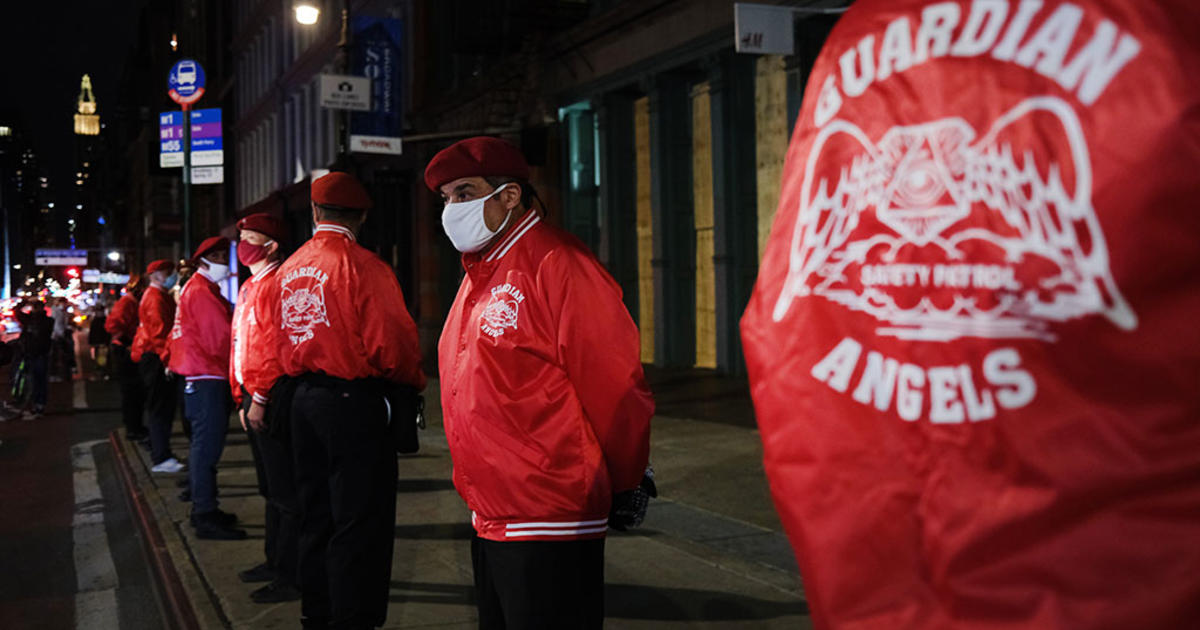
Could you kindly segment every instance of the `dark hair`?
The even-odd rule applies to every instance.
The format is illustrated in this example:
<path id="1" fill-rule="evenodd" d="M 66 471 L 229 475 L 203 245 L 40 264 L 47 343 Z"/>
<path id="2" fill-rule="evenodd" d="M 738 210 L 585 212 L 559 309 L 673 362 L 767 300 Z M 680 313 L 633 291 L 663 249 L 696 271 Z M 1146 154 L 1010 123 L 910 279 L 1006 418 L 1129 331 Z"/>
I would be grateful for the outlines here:
<path id="1" fill-rule="evenodd" d="M 520 202 L 524 208 L 531 209 L 534 207 L 533 200 L 538 199 L 537 192 L 529 182 L 530 181 L 506 176 L 486 176 L 482 178 L 495 189 L 507 183 L 516 183 L 521 189 L 521 197 Z"/>
<path id="2" fill-rule="evenodd" d="M 318 213 L 318 220 L 328 220 L 344 224 L 354 223 L 360 220 L 365 212 L 365 210 L 325 204 L 315 203 Z"/>

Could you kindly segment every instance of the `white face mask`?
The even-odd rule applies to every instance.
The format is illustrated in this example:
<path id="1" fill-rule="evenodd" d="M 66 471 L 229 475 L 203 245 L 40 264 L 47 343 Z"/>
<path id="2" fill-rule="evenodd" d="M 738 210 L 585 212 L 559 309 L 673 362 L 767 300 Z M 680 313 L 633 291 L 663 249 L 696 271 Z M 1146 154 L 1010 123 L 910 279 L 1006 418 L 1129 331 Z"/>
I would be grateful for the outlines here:
<path id="1" fill-rule="evenodd" d="M 204 271 L 206 276 L 214 282 L 220 282 L 229 276 L 229 266 L 227 265 L 217 263 L 204 259 L 208 266 L 206 270 Z"/>
<path id="2" fill-rule="evenodd" d="M 474 200 L 455 203 L 448 203 L 443 207 L 442 222 L 445 232 L 457 250 L 464 253 L 476 252 L 502 231 L 511 217 L 511 209 L 502 224 L 494 231 L 487 228 L 483 210 L 485 202 L 505 188 L 509 184 L 504 184 L 486 196 Z"/>

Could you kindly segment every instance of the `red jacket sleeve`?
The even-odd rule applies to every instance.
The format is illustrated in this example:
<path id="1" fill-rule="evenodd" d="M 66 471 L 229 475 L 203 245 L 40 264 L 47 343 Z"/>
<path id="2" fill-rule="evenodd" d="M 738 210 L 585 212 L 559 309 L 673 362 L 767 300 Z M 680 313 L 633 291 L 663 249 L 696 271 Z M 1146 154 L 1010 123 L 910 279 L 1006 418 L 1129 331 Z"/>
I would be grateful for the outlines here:
<path id="1" fill-rule="evenodd" d="M 266 404 L 269 399 L 268 392 L 283 372 L 279 354 L 279 343 L 283 340 L 280 331 L 278 285 L 273 278 L 263 279 L 252 297 L 253 311 L 247 315 L 247 355 L 244 360 L 243 375 L 245 387 L 257 403 Z"/>
<path id="2" fill-rule="evenodd" d="M 228 380 L 235 407 L 240 407 L 242 403 L 241 386 L 238 381 L 237 375 L 238 345 L 242 343 L 247 332 L 244 328 L 248 325 L 244 311 L 249 307 L 247 300 L 251 297 L 250 284 L 242 284 L 239 291 L 231 322 L 231 346 L 228 364 Z"/>
<path id="3" fill-rule="evenodd" d="M 558 320 L 557 339 L 558 354 L 603 451 L 614 493 L 632 489 L 640 483 L 649 457 L 650 419 L 654 411 L 653 398 L 646 384 L 640 358 L 639 332 L 622 302 L 620 288 L 595 259 L 581 251 L 561 249 L 548 255 L 539 268 L 539 281 Z"/>
<path id="4" fill-rule="evenodd" d="M 112 336 L 114 340 L 124 344 L 131 344 L 138 325 L 137 310 L 138 306 L 133 297 L 127 294 L 119 299 L 114 306 L 105 323 L 105 330 Z"/>
<path id="5" fill-rule="evenodd" d="M 362 338 L 368 364 L 381 372 L 386 379 L 415 386 L 423 390 L 426 380 L 420 366 L 420 348 L 416 326 L 406 307 L 402 291 L 390 267 L 373 256 L 369 262 L 357 268 L 364 291 L 357 302 L 358 317 L 362 325 Z"/>

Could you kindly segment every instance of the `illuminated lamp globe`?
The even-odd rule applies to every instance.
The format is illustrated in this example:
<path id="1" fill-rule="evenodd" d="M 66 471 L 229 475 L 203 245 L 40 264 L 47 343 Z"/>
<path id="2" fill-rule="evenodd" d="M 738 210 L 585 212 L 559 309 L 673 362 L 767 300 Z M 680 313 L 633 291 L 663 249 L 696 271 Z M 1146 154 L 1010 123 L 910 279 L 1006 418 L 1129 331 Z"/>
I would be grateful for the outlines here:
<path id="1" fill-rule="evenodd" d="M 294 5 L 294 9 L 297 22 L 304 25 L 310 25 L 315 24 L 318 20 L 320 12 L 319 8 L 310 2 L 299 2 Z"/>

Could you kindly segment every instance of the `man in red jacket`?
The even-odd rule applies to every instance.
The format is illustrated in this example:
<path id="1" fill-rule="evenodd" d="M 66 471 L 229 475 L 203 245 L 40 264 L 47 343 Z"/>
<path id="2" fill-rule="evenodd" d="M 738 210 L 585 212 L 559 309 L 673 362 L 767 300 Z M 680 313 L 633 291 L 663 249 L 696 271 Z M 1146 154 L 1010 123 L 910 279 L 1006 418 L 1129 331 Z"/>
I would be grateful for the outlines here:
<path id="1" fill-rule="evenodd" d="M 238 221 L 240 239 L 237 248 L 238 261 L 250 269 L 252 276 L 242 286 L 233 315 L 232 348 L 229 366 L 230 383 L 243 428 L 247 433 L 255 464 L 259 490 L 266 502 L 264 544 L 266 562 L 238 574 L 244 582 L 267 581 L 266 585 L 251 593 L 251 598 L 260 604 L 300 599 L 297 578 L 299 524 L 290 441 L 282 427 L 265 425 L 271 389 L 282 373 L 278 350 L 280 332 L 278 284 L 276 276 L 280 264 L 285 227 L 280 219 L 265 213 L 256 213 Z"/>
<path id="2" fill-rule="evenodd" d="M 858 0 L 838 23 L 815 64 L 787 157 L 779 208 L 742 330 L 772 495 L 798 557 L 815 627 L 868 629 L 1197 628 L 1200 624 L 1200 276 L 1200 93 L 1195 78 L 1200 71 L 1200 13 L 1194 0 L 1050 0 L 970 3 L 905 0 Z"/>
<path id="3" fill-rule="evenodd" d="M 192 257 L 198 268 L 182 289 L 176 320 L 170 335 L 170 371 L 184 378 L 184 413 L 191 425 L 190 476 L 192 511 L 190 519 L 199 539 L 235 540 L 245 538 L 245 531 L 234 527 L 236 516 L 219 509 L 217 500 L 216 467 L 224 448 L 230 409 L 228 374 L 231 333 L 232 306 L 221 294 L 219 284 L 229 276 L 229 241 L 223 237 L 210 237 L 201 243 Z"/>
<path id="4" fill-rule="evenodd" d="M 441 220 L 449 239 L 461 253 L 466 274 L 445 324 L 439 345 L 442 403 L 446 433 L 454 463 L 454 484 L 474 514 L 472 552 L 481 628 L 599 628 L 603 620 L 603 551 L 607 527 L 622 529 L 640 523 L 652 482 L 644 477 L 648 462 L 650 421 L 654 407 L 639 358 L 639 332 L 624 305 L 618 285 L 580 241 L 543 221 L 533 207 L 528 165 L 518 149 L 498 138 L 476 137 L 455 144 L 437 154 L 424 171 L 426 184 L 446 201 Z"/>
<path id="5" fill-rule="evenodd" d="M 131 360 L 137 363 L 144 389 L 151 446 L 152 471 L 158 473 L 178 473 L 186 467 L 171 453 L 169 442 L 177 401 L 176 383 L 166 370 L 167 343 L 175 313 L 175 302 L 169 292 L 175 282 L 174 265 L 166 260 L 156 260 L 148 265 L 145 274 L 149 285 L 141 297 L 138 310 L 138 326 L 130 351 Z"/>
<path id="6" fill-rule="evenodd" d="M 285 373 L 297 380 L 290 410 L 290 425 L 301 514 L 299 575 L 302 594 L 302 623 L 305 627 L 370 628 L 382 625 L 386 618 L 394 536 L 397 465 L 390 421 L 413 422 L 413 418 L 390 417 L 392 409 L 382 394 L 391 383 L 424 388 L 417 331 L 392 268 L 355 242 L 372 202 L 359 180 L 346 173 L 334 172 L 313 181 L 311 193 L 315 233 L 277 271 L 282 339 L 280 360 Z"/>
<path id="7" fill-rule="evenodd" d="M 127 439 L 140 442 L 148 439 L 149 435 L 143 421 L 144 387 L 136 364 L 131 358 L 130 349 L 138 328 L 138 315 L 139 301 L 145 289 L 145 281 L 143 276 L 134 275 L 127 283 L 123 294 L 114 305 L 104 324 L 105 329 L 111 337 L 111 355 L 120 386 L 122 402 L 122 416 Z"/>

